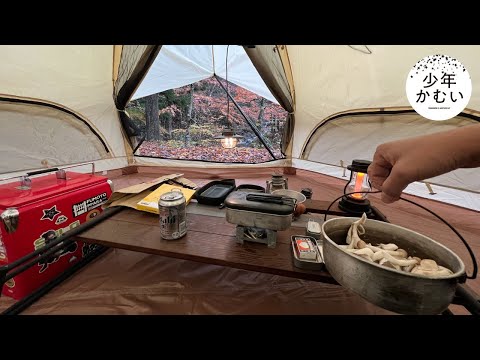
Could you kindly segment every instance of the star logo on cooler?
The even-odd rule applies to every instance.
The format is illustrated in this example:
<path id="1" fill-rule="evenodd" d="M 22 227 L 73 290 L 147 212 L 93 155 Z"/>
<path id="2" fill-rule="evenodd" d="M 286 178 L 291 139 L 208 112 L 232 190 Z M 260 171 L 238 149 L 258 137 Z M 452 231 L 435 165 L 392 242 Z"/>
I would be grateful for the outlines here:
<path id="1" fill-rule="evenodd" d="M 45 209 L 41 211 L 43 211 L 43 215 L 41 219 L 41 220 L 45 220 L 47 219 L 51 221 L 53 221 L 56 215 L 60 214 L 61 212 L 57 210 L 56 205 L 55 205 L 49 209 Z"/>

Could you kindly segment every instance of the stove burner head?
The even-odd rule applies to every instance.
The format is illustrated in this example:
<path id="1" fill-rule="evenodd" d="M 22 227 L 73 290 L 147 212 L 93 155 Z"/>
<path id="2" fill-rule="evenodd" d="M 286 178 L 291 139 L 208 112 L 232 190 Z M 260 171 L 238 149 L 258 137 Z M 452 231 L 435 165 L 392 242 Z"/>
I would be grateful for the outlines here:
<path id="1" fill-rule="evenodd" d="M 250 242 L 254 242 L 266 244 L 270 248 L 276 248 L 277 231 L 269 229 L 258 228 L 254 227 L 249 227 L 238 225 L 236 229 L 236 242 L 242 244 L 246 241 Z"/>

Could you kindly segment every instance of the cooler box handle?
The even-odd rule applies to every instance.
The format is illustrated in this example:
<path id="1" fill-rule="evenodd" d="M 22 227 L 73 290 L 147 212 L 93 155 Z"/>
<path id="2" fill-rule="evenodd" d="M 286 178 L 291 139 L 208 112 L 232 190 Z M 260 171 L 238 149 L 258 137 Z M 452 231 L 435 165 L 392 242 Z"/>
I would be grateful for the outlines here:
<path id="1" fill-rule="evenodd" d="M 35 171 L 31 172 L 27 172 L 26 175 L 28 176 L 32 176 L 41 174 L 56 171 L 60 170 L 59 169 L 55 167 L 56 168 L 50 168 L 42 170 Z"/>

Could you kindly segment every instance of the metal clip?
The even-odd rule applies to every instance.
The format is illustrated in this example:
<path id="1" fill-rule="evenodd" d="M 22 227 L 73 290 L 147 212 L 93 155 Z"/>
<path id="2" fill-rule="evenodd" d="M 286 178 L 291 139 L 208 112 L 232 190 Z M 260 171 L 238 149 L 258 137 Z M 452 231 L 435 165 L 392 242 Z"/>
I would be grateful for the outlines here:
<path id="1" fill-rule="evenodd" d="M 56 171 L 56 177 L 57 179 L 66 180 L 67 176 L 66 178 L 66 171 L 62 169 L 60 169 Z"/>
<path id="2" fill-rule="evenodd" d="M 17 189 L 22 190 L 27 190 L 31 189 L 31 179 L 27 176 L 21 176 L 21 182 L 20 186 L 17 187 Z"/>

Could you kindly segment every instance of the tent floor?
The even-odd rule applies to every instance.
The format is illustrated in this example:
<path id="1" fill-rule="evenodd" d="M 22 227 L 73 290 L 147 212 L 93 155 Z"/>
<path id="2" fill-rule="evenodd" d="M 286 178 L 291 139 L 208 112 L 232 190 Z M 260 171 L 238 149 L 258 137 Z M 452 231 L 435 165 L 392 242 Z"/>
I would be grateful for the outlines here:
<path id="1" fill-rule="evenodd" d="M 27 309 L 21 314 L 392 314 L 365 301 L 361 298 L 340 286 L 187 261 L 115 249 L 111 249 L 55 288 Z M 373 204 L 384 213 L 391 222 L 425 234 L 442 243 L 458 254 L 466 265 L 467 273 L 471 274 L 472 265 L 468 253 L 459 239 L 446 226 L 424 210 L 404 202 L 387 205 L 380 202 L 377 193 L 370 196 Z M 239 183 L 264 183 L 275 169 L 194 169 L 139 167 L 112 171 L 108 175 L 113 181 L 116 189 L 174 172 L 182 172 L 184 176 L 200 185 L 219 178 L 243 179 Z M 434 211 L 452 224 L 467 240 L 480 260 L 480 224 L 477 212 L 421 198 L 406 196 Z M 341 194 L 345 183 L 339 179 L 298 169 L 295 175 L 288 175 L 290 188 L 298 190 L 303 187 L 313 188 L 313 199 L 330 201 Z M 0 312 L 16 302 L 2 295 L 0 299 Z M 468 287 L 480 294 L 480 279 L 467 281 Z M 456 314 L 467 314 L 463 307 L 452 305 L 449 309 Z"/>

